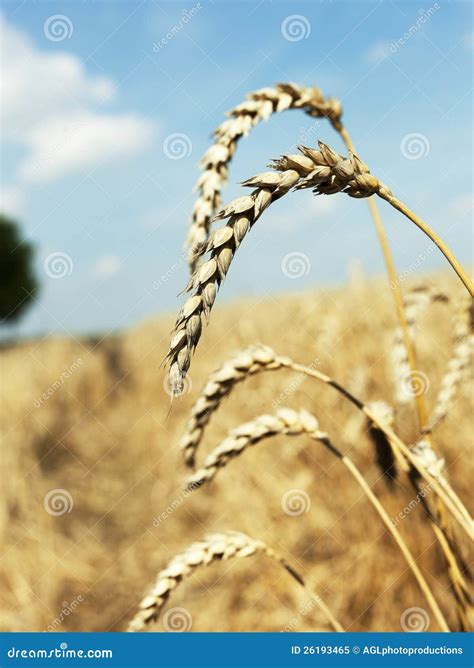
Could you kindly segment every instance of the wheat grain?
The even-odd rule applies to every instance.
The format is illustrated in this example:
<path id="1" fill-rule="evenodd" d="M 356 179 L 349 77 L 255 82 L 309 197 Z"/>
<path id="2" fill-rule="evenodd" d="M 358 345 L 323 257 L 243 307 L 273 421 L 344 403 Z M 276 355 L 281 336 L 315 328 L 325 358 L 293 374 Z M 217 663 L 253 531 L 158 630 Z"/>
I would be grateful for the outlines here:
<path id="1" fill-rule="evenodd" d="M 288 365 L 290 361 L 288 358 L 276 355 L 270 347 L 258 344 L 237 353 L 228 359 L 224 364 L 211 374 L 193 406 L 180 445 L 186 465 L 193 468 L 195 461 L 195 453 L 201 441 L 206 427 L 212 415 L 217 409 L 222 401 L 231 391 L 236 384 L 250 376 L 262 371 L 275 370 Z"/>
<path id="2" fill-rule="evenodd" d="M 469 368 L 474 343 L 473 320 L 473 304 L 471 299 L 462 300 L 456 315 L 454 329 L 454 344 L 447 370 L 441 381 L 440 389 L 436 399 L 435 405 L 427 425 L 423 430 L 424 433 L 429 433 L 446 417 L 453 405 L 457 391 Z"/>
<path id="3" fill-rule="evenodd" d="M 181 581 L 188 578 L 196 569 L 216 561 L 226 560 L 232 558 L 243 558 L 260 553 L 277 562 L 302 586 L 306 589 L 302 576 L 279 555 L 262 541 L 254 539 L 243 533 L 232 531 L 213 534 L 203 540 L 192 544 L 172 559 L 164 569 L 160 571 L 152 587 L 140 604 L 140 609 L 128 626 L 128 630 L 134 632 L 146 630 L 149 625 L 158 618 L 160 612 L 167 601 L 171 593 Z M 335 618 L 320 597 L 313 595 L 313 599 L 324 613 L 335 631 L 342 632 L 343 628 Z"/>
<path id="4" fill-rule="evenodd" d="M 237 249 L 247 233 L 270 204 L 284 195 L 293 187 L 297 189 L 311 188 L 315 194 L 332 194 L 343 192 L 354 198 L 369 197 L 376 193 L 397 208 L 399 203 L 388 188 L 369 172 L 369 168 L 354 153 L 345 158 L 320 141 L 318 150 L 300 146 L 301 155 L 285 155 L 271 164 L 278 172 L 268 172 L 259 174 L 242 183 L 255 189 L 251 196 L 239 196 L 217 214 L 216 219 L 230 218 L 226 225 L 214 231 L 205 247 L 198 254 L 210 253 L 210 258 L 197 269 L 185 290 L 194 293 L 185 303 L 178 316 L 167 357 L 170 367 L 170 386 L 174 394 L 181 394 L 184 378 L 189 368 L 192 354 L 201 337 L 202 329 L 202 316 L 208 318 L 216 297 L 218 287 L 225 278 Z M 467 286 L 471 285 L 462 268 L 447 247 L 427 225 L 416 217 L 413 221 L 438 245 Z M 413 219 L 413 214 L 405 207 L 404 214 Z"/>
<path id="5" fill-rule="evenodd" d="M 286 368 L 315 379 L 332 387 L 363 413 L 370 423 L 372 423 L 385 435 L 389 442 L 399 465 L 403 471 L 408 472 L 411 467 L 425 480 L 444 503 L 469 536 L 473 534 L 472 520 L 466 508 L 444 477 L 438 480 L 429 473 L 424 466 L 423 459 L 417 456 L 396 434 L 380 413 L 373 410 L 331 377 L 312 368 L 299 364 L 288 358 L 277 355 L 266 346 L 267 355 L 271 361 L 267 364 L 270 368 Z M 194 461 L 196 449 L 202 437 L 202 431 L 188 451 L 187 456 L 189 461 Z M 232 367 L 228 366 L 225 374 L 232 375 Z M 184 434 L 183 442 L 192 437 L 192 434 Z M 239 371 L 235 371 L 237 379 L 244 380 Z M 267 369 L 262 359 L 261 364 L 261 372 Z M 220 402 L 216 402 L 211 409 L 215 411 L 218 407 Z M 235 383 L 230 383 L 228 389 L 229 393 Z M 274 367 L 273 362 L 277 358 L 278 366 Z"/>
<path id="6" fill-rule="evenodd" d="M 223 467 L 232 459 L 238 456 L 248 447 L 270 437 L 278 435 L 286 435 L 297 436 L 304 434 L 322 444 L 338 459 L 343 463 L 356 480 L 372 504 L 397 543 L 408 565 L 412 571 L 430 607 L 442 630 L 450 631 L 441 611 L 412 555 L 388 514 L 378 499 L 373 493 L 362 474 L 349 457 L 343 454 L 331 441 L 326 433 L 320 430 L 318 421 L 316 417 L 304 410 L 297 411 L 287 408 L 281 408 L 273 415 L 262 415 L 230 431 L 228 437 L 217 446 L 206 458 L 202 467 L 186 480 L 185 488 L 191 490 L 213 479 L 219 469 Z"/>
<path id="7" fill-rule="evenodd" d="M 309 87 L 302 87 L 292 83 L 288 83 L 260 89 L 247 94 L 247 100 L 227 112 L 229 118 L 214 131 L 214 143 L 205 153 L 200 164 L 203 170 L 196 185 L 198 196 L 193 207 L 191 224 L 186 243 L 189 250 L 189 260 L 191 273 L 195 270 L 197 257 L 196 250 L 207 242 L 212 216 L 221 204 L 221 191 L 227 180 L 228 165 L 236 149 L 238 141 L 243 137 L 248 135 L 252 128 L 261 121 L 268 119 L 270 115 L 289 109 L 300 109 L 312 117 L 329 119 L 337 130 L 340 126 L 342 110 L 340 102 L 333 98 L 325 99 L 319 88 Z"/>
<path id="8" fill-rule="evenodd" d="M 199 254 L 210 253 L 210 258 L 197 269 L 185 290 L 195 292 L 185 303 L 178 316 L 167 357 L 170 365 L 170 386 L 174 394 L 181 395 L 184 378 L 189 368 L 192 354 L 200 338 L 202 330 L 202 316 L 208 318 L 216 297 L 218 287 L 225 278 L 236 251 L 245 236 L 263 212 L 270 204 L 284 195 L 293 187 L 302 188 L 311 188 L 317 193 L 331 194 L 337 192 L 344 192 L 354 197 L 368 197 L 374 193 L 389 192 L 387 188 L 371 175 L 367 166 L 355 155 L 346 159 L 319 141 L 320 151 L 300 146 L 301 155 L 284 156 L 273 163 L 277 171 L 263 173 L 245 181 L 243 185 L 255 188 L 253 195 L 240 197 L 234 200 L 217 214 L 216 219 L 230 218 L 226 225 L 214 231 L 210 237 L 206 248 L 201 248 Z"/>

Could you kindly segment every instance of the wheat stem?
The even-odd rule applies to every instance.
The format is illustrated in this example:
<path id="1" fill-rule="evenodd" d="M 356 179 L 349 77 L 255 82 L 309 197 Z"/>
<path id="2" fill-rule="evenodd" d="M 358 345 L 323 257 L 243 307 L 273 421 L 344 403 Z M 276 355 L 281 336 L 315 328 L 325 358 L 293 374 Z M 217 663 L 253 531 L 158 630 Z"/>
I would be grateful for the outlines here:
<path id="1" fill-rule="evenodd" d="M 226 465 L 229 460 L 241 454 L 246 448 L 270 437 L 281 434 L 298 436 L 304 434 L 321 443 L 338 459 L 345 465 L 371 503 L 396 542 L 415 577 L 442 631 L 449 632 L 449 628 L 443 615 L 428 585 L 411 552 L 380 502 L 373 493 L 362 474 L 350 458 L 343 454 L 331 441 L 326 433 L 320 431 L 317 419 L 305 411 L 294 411 L 283 407 L 274 415 L 264 415 L 231 431 L 228 437 L 208 455 L 201 469 L 188 479 L 186 485 L 188 489 L 194 489 L 198 486 L 213 479 L 218 470 Z"/>
<path id="2" fill-rule="evenodd" d="M 263 554 L 281 565 L 302 588 L 310 595 L 336 632 L 344 632 L 343 628 L 319 595 L 315 595 L 309 591 L 301 575 L 280 555 L 262 541 L 256 540 L 241 532 L 228 531 L 223 533 L 213 534 L 198 542 L 192 544 L 172 559 L 164 569 L 160 571 L 153 585 L 139 606 L 139 610 L 129 624 L 128 631 L 136 632 L 146 630 L 152 622 L 157 620 L 161 611 L 171 594 L 178 584 L 193 574 L 196 569 L 216 561 L 226 560 L 232 558 L 244 558 L 258 553 Z"/>
<path id="3" fill-rule="evenodd" d="M 465 286 L 471 296 L 474 296 L 474 287 L 472 282 L 463 268 L 449 248 L 437 234 L 419 217 L 404 204 L 390 193 L 380 191 L 379 195 L 388 202 L 396 209 L 406 216 L 410 220 L 430 238 L 440 250 L 446 258 L 458 276 Z"/>

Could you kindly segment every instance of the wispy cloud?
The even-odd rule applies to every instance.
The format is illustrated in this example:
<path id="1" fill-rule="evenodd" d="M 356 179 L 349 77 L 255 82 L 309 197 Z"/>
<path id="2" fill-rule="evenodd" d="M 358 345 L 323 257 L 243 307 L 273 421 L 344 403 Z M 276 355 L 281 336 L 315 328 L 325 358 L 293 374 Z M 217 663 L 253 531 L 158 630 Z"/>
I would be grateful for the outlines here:
<path id="1" fill-rule="evenodd" d="M 52 53 L 38 49 L 25 34 L 11 26 L 4 18 L 0 16 L 3 44 L 1 65 L 2 97 L 1 121 L 6 141 L 26 147 L 27 153 L 18 166 L 18 177 L 25 182 L 44 182 L 59 178 L 66 174 L 124 155 L 139 151 L 147 145 L 156 129 L 156 124 L 136 114 L 113 114 L 98 110 L 117 95 L 116 85 L 109 77 L 88 75 L 80 58 L 64 51 Z"/>
<path id="2" fill-rule="evenodd" d="M 107 254 L 100 257 L 97 261 L 94 267 L 93 272 L 94 276 L 98 278 L 106 279 L 111 277 L 115 275 L 120 271 L 121 265 L 121 259 L 116 255 L 111 254 Z"/>
<path id="3" fill-rule="evenodd" d="M 365 53 L 365 59 L 367 63 L 374 65 L 386 59 L 390 54 L 390 43 L 382 41 L 378 41 L 371 46 L 369 48 Z"/>

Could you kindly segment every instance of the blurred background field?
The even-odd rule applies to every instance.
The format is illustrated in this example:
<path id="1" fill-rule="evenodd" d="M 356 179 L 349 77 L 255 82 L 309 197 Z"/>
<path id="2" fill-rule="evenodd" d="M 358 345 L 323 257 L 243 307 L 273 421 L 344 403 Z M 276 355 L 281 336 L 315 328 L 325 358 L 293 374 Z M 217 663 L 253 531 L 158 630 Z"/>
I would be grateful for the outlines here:
<path id="1" fill-rule="evenodd" d="M 210 532 L 239 529 L 279 550 L 307 579 L 349 631 L 398 631 L 404 609 L 426 606 L 413 578 L 390 537 L 350 476 L 317 444 L 302 438 L 277 438 L 258 445 L 230 465 L 209 485 L 184 498 L 180 488 L 186 474 L 177 449 L 188 412 L 207 376 L 232 352 L 259 341 L 333 376 L 364 400 L 394 402 L 390 352 L 396 324 L 386 280 L 369 281 L 357 273 L 347 286 L 334 289 L 240 301 L 217 308 L 193 364 L 188 392 L 170 405 L 162 363 L 174 317 L 158 317 L 115 336 L 88 338 L 62 337 L 6 345 L 1 350 L 2 495 L 0 513 L 2 549 L 0 618 L 2 630 L 18 631 L 47 630 L 90 631 L 123 630 L 157 571 L 179 550 Z M 278 631 L 291 624 L 294 630 L 327 630 L 326 622 L 287 575 L 260 555 L 244 560 L 230 561 L 201 570 L 173 594 L 167 607 L 182 606 L 192 615 L 194 631 Z M 414 496 L 402 475 L 389 492 L 375 464 L 374 453 L 361 416 L 332 389 L 309 380 L 295 384 L 295 374 L 279 371 L 257 375 L 235 390 L 211 421 L 200 457 L 224 437 L 228 429 L 259 414 L 275 411 L 275 402 L 313 412 L 337 445 L 352 456 L 394 518 Z M 469 501 L 472 476 L 472 385 L 466 384 L 435 438 L 456 491 L 465 502 Z M 451 306 L 435 303 L 421 323 L 418 339 L 419 364 L 429 378 L 428 404 L 432 405 L 451 347 Z M 454 621 L 453 605 L 441 559 L 419 505 L 398 525 L 449 620 Z M 284 513 L 280 502 L 286 490 L 304 489 L 312 503 L 307 513 L 293 517 Z M 56 517 L 45 510 L 45 495 L 55 488 L 70 494 L 70 511 Z M 416 424 L 411 404 L 396 411 L 397 432 L 410 443 L 416 436 Z M 424 280 L 456 297 L 459 286 L 443 272 Z"/>

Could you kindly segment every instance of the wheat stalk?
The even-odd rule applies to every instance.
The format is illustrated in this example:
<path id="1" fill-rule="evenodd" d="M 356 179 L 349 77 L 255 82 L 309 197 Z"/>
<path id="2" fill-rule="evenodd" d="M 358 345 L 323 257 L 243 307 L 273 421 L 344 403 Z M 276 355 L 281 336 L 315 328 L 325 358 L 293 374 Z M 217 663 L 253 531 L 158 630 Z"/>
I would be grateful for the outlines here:
<path id="1" fill-rule="evenodd" d="M 262 554 L 278 563 L 307 591 L 305 583 L 301 575 L 270 547 L 260 540 L 256 540 L 243 533 L 232 531 L 213 534 L 203 540 L 192 544 L 172 559 L 164 569 L 160 571 L 152 587 L 140 604 L 138 612 L 128 626 L 128 631 L 136 632 L 145 630 L 153 621 L 157 620 L 162 609 L 173 590 L 199 568 L 208 565 L 212 562 L 226 560 L 232 558 L 243 558 L 256 554 Z M 324 614 L 335 631 L 340 632 L 344 630 L 322 599 L 317 595 L 312 594 L 312 598 Z"/>
<path id="2" fill-rule="evenodd" d="M 435 405 L 427 425 L 422 432 L 428 434 L 446 417 L 454 402 L 457 391 L 468 370 L 474 344 L 472 299 L 462 300 L 456 316 L 454 330 L 454 344 L 447 370 L 441 381 L 440 389 L 436 399 Z"/>
<path id="3" fill-rule="evenodd" d="M 269 359 L 268 365 L 260 361 L 261 371 L 265 371 L 267 367 L 272 369 L 286 368 L 315 379 L 332 387 L 346 399 L 363 412 L 367 419 L 383 432 L 393 448 L 394 454 L 402 470 L 407 471 L 411 465 L 418 475 L 422 477 L 446 505 L 453 516 L 468 535 L 472 537 L 472 520 L 467 510 L 447 481 L 443 478 L 439 481 L 428 472 L 424 466 L 423 461 L 401 440 L 378 412 L 374 411 L 351 393 L 343 386 L 329 376 L 310 367 L 299 364 L 288 358 L 276 355 L 270 348 L 266 347 L 266 352 Z M 196 433 L 194 440 L 191 432 L 187 432 L 183 437 L 183 443 L 189 440 L 193 442 L 186 449 L 186 458 L 189 463 L 194 461 L 196 449 L 202 438 L 202 431 Z M 229 383 L 227 395 L 236 382 L 231 382 L 232 370 L 231 365 L 226 364 L 226 375 L 229 379 L 224 382 Z M 202 430 L 212 414 L 220 406 L 220 400 L 210 404 L 206 423 L 201 424 Z M 235 376 L 236 380 L 243 380 L 250 374 L 241 375 L 242 369 L 235 369 Z M 203 398 L 202 394 L 198 399 L 197 403 Z M 276 359 L 278 366 L 273 366 Z"/>
<path id="4" fill-rule="evenodd" d="M 305 410 L 295 411 L 288 408 L 280 408 L 275 415 L 263 415 L 230 431 L 228 437 L 217 446 L 208 456 L 205 460 L 202 468 L 189 477 L 186 483 L 186 488 L 191 490 L 204 483 L 213 479 L 219 469 L 223 467 L 232 459 L 238 456 L 248 447 L 270 437 L 281 435 L 299 436 L 303 434 L 321 443 L 338 459 L 343 463 L 358 483 L 374 507 L 395 540 L 402 553 L 442 630 L 450 631 L 443 615 L 409 549 L 383 506 L 374 494 L 356 465 L 333 444 L 326 433 L 320 430 L 318 420 Z"/>
<path id="5" fill-rule="evenodd" d="M 418 323 L 423 314 L 432 303 L 441 302 L 448 302 L 449 298 L 444 293 L 438 292 L 425 285 L 419 285 L 409 291 L 404 298 L 404 306 L 408 331 L 413 347 L 415 343 Z M 408 403 L 412 397 L 412 393 L 406 391 L 405 385 L 410 379 L 411 375 L 417 371 L 411 367 L 408 351 L 405 342 L 403 329 L 398 326 L 394 333 L 394 338 L 391 351 L 391 356 L 393 372 L 395 383 L 395 397 L 398 403 L 403 404 Z"/>
<path id="6" fill-rule="evenodd" d="M 189 250 L 189 261 L 191 273 L 196 269 L 197 252 L 207 241 L 212 217 L 221 204 L 221 191 L 227 181 L 228 165 L 234 154 L 239 140 L 248 135 L 252 128 L 260 122 L 269 118 L 272 114 L 291 109 L 300 109 L 310 116 L 317 118 L 328 118 L 337 130 L 340 126 L 342 110 L 340 102 L 333 98 L 325 98 L 320 89 L 313 87 L 302 87 L 292 83 L 286 83 L 254 91 L 248 94 L 246 100 L 226 113 L 230 117 L 214 131 L 214 142 L 201 159 L 200 165 L 203 171 L 196 185 L 198 195 L 193 208 L 190 228 L 186 243 Z"/>
<path id="7" fill-rule="evenodd" d="M 355 155 L 345 158 L 320 141 L 318 150 L 300 146 L 301 155 L 285 155 L 272 163 L 277 171 L 262 173 L 245 181 L 243 185 L 255 188 L 252 195 L 237 198 L 219 212 L 215 219 L 229 218 L 226 225 L 214 231 L 209 240 L 206 248 L 201 249 L 201 253 L 210 252 L 210 258 L 197 269 L 185 290 L 195 293 L 185 303 L 178 316 L 167 356 L 170 366 L 170 386 L 174 394 L 182 394 L 183 380 L 190 366 L 191 355 L 199 341 L 202 330 L 202 316 L 209 317 L 219 286 L 225 278 L 236 251 L 246 234 L 270 204 L 284 195 L 293 187 L 297 189 L 311 188 L 315 194 L 331 194 L 343 192 L 355 198 L 368 197 L 375 194 L 392 203 L 397 202 L 388 188 L 369 172 L 369 168 Z M 440 248 L 466 285 L 471 284 L 462 268 L 447 247 L 427 225 L 418 219 L 416 223 Z"/>

